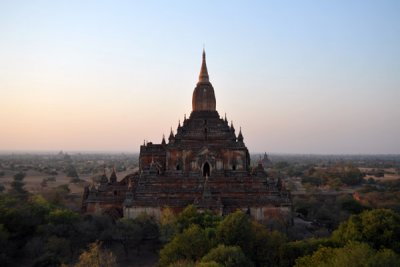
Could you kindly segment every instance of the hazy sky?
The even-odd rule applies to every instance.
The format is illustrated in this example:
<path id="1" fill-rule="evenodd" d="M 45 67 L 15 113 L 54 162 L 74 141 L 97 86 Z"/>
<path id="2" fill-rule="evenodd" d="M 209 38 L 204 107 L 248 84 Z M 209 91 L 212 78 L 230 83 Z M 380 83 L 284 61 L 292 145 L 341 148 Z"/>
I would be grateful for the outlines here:
<path id="1" fill-rule="evenodd" d="M 215 89 L 218 112 L 232 120 L 237 130 L 241 127 L 249 152 L 318 153 L 400 153 L 400 1 L 374 1 L 174 1 L 17 1 L 0 1 L 0 150 L 91 150 L 138 151 L 144 139 L 159 143 L 163 133 L 168 135 L 171 125 L 175 131 L 179 119 L 191 112 L 191 99 L 201 65 L 201 51 L 205 43 L 210 79 Z"/>

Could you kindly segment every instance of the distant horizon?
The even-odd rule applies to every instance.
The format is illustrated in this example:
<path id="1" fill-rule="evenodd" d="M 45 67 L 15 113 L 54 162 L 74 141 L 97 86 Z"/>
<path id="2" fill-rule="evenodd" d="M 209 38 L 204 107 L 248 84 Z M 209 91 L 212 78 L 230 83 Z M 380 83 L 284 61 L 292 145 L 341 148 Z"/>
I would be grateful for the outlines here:
<path id="1" fill-rule="evenodd" d="M 62 152 L 65 154 L 125 154 L 139 154 L 141 151 L 135 151 L 101 150 L 0 150 L 0 155 L 23 154 L 39 155 L 42 154 L 52 155 L 56 155 Z M 355 153 L 339 153 L 335 154 L 329 153 L 298 153 L 276 152 L 267 152 L 269 151 L 261 152 L 255 152 L 249 151 L 250 155 L 261 155 L 265 153 L 268 155 L 280 155 L 297 156 L 295 155 L 302 156 L 336 156 L 400 156 L 400 153 L 395 154 L 385 153 L 369 153 L 365 154 Z"/>
<path id="2" fill-rule="evenodd" d="M 208 72 L 216 95 L 216 108 L 222 118 L 226 114 L 238 133 L 240 126 L 249 151 L 279 151 L 291 154 L 400 154 L 400 63 L 400 1 L 388 0 L 320 1 L 253 1 L 249 3 L 231 1 L 173 2 L 133 1 L 25 1 L 0 1 L 0 126 L 0 149 L 10 151 L 27 150 L 114 151 L 137 151 L 144 140 L 160 144 L 163 134 L 168 137 L 171 129 L 176 132 L 178 122 L 190 115 L 193 90 L 198 80 L 203 43 L 207 54 Z"/>

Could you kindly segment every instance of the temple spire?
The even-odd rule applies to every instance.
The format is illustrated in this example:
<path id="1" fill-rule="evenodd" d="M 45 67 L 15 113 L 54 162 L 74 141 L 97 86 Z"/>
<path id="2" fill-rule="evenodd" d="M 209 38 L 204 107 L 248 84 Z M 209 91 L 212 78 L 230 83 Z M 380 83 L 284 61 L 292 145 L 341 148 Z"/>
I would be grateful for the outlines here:
<path id="1" fill-rule="evenodd" d="M 216 102 L 214 90 L 211 83 L 210 83 L 207 69 L 206 62 L 205 50 L 203 48 L 202 63 L 201 68 L 199 76 L 199 80 L 193 92 L 192 101 L 192 111 L 216 111 Z"/>
<path id="2" fill-rule="evenodd" d="M 208 83 L 209 81 L 209 77 L 206 62 L 206 58 L 205 49 L 203 48 L 202 60 L 201 71 L 200 69 L 199 79 L 199 83 Z"/>
<path id="3" fill-rule="evenodd" d="M 243 138 L 244 140 L 241 130 L 241 126 L 240 129 L 237 139 L 239 143 L 240 142 L 243 143 Z"/>

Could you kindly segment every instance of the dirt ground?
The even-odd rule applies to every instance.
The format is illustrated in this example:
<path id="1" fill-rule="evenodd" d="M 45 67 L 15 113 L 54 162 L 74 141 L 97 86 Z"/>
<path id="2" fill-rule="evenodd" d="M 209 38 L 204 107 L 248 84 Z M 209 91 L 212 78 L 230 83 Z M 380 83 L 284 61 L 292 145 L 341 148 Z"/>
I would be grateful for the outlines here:
<path id="1" fill-rule="evenodd" d="M 55 177 L 55 181 L 47 181 L 47 188 L 54 188 L 61 185 L 68 184 L 72 194 L 82 194 L 85 185 L 91 183 L 93 175 L 80 175 L 80 179 L 84 181 L 80 183 L 70 183 L 71 178 L 62 173 L 57 175 L 51 175 L 43 173 L 36 171 L 28 170 L 24 179 L 25 186 L 24 188 L 28 191 L 32 193 L 36 193 L 40 192 L 44 189 L 41 185 L 44 178 Z M 15 172 L 6 171 L 4 176 L 0 178 L 0 184 L 5 186 L 6 190 L 10 189 L 13 176 L 17 173 Z M 127 175 L 133 172 L 133 170 L 128 170 L 123 172 L 117 172 L 118 181 L 122 179 Z M 107 173 L 107 176 L 110 176 L 110 173 Z"/>
<path id="2" fill-rule="evenodd" d="M 363 178 L 366 180 L 367 180 L 370 178 L 375 179 L 373 180 L 384 181 L 395 180 L 400 179 L 400 174 L 396 174 L 396 170 L 393 168 L 387 168 L 382 170 L 386 171 L 385 172 L 384 177 L 378 177 L 371 175 L 367 175 Z M 373 171 L 371 170 L 374 168 L 360 168 L 360 171 L 365 172 Z M 394 173 L 392 174 L 389 173 Z"/>

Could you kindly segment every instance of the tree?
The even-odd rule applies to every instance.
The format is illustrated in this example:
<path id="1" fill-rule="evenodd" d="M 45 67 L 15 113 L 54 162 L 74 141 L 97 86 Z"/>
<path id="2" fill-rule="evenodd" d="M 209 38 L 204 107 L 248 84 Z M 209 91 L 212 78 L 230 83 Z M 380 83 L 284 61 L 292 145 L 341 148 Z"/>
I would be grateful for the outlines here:
<path id="1" fill-rule="evenodd" d="M 69 177 L 79 179 L 79 176 L 77 171 L 74 165 L 70 164 L 72 165 L 69 165 L 66 169 L 66 173 L 67 177 Z"/>
<path id="2" fill-rule="evenodd" d="M 80 255 L 79 260 L 75 267 L 112 267 L 117 266 L 116 262 L 116 258 L 113 254 L 113 253 L 101 248 L 101 244 L 97 242 L 89 245 L 89 250 L 84 252 Z"/>
<path id="3" fill-rule="evenodd" d="M 154 218 L 145 213 L 141 213 L 138 217 L 135 218 L 135 222 L 142 228 L 143 234 L 143 238 L 147 240 L 158 240 L 159 236 L 160 236 L 159 227 L 157 223 L 154 219 Z"/>
<path id="4" fill-rule="evenodd" d="M 237 211 L 230 214 L 218 225 L 217 230 L 217 240 L 221 243 L 230 246 L 239 246 L 243 251 L 246 255 L 252 255 L 253 243 L 254 238 L 255 238 L 251 223 L 249 219 L 246 214 L 241 211 Z"/>
<path id="5" fill-rule="evenodd" d="M 18 173 L 14 175 L 13 180 L 11 183 L 11 193 L 22 197 L 26 196 L 28 192 L 23 188 L 25 184 L 23 181 L 26 175 L 26 174 L 22 172 L 18 172 Z"/>
<path id="6" fill-rule="evenodd" d="M 258 223 L 254 222 L 253 224 L 253 228 L 255 232 L 254 247 L 253 249 L 254 253 L 253 259 L 255 263 L 259 266 L 277 266 L 280 264 L 280 260 L 282 256 L 283 251 L 283 247 L 286 241 L 285 237 L 282 233 L 275 231 L 271 232 L 267 230 L 264 226 Z"/>
<path id="7" fill-rule="evenodd" d="M 56 258 L 63 261 L 67 261 L 71 259 L 72 258 L 71 243 L 69 236 L 65 237 L 58 237 L 54 235 L 53 235 L 49 237 L 45 246 L 45 251 L 46 249 L 47 254 L 57 256 L 54 258 Z"/>
<path id="8" fill-rule="evenodd" d="M 205 231 L 197 225 L 192 225 L 181 233 L 175 236 L 170 243 L 166 244 L 160 252 L 160 260 L 159 262 L 160 266 L 167 266 L 172 263 L 179 261 L 179 260 L 196 261 L 198 260 L 208 252 L 210 248 L 210 242 L 206 236 Z"/>
<path id="9" fill-rule="evenodd" d="M 165 243 L 169 242 L 178 231 L 178 228 L 176 220 L 177 220 L 175 215 L 171 208 L 164 208 L 161 215 L 160 222 L 160 242 Z"/>
<path id="10" fill-rule="evenodd" d="M 72 224 L 78 221 L 79 219 L 79 214 L 77 214 L 77 213 L 67 209 L 57 209 L 53 210 L 49 213 L 48 218 L 49 223 L 56 225 L 65 224 Z"/>
<path id="11" fill-rule="evenodd" d="M 339 248 L 321 247 L 311 255 L 305 256 L 298 259 L 296 261 L 295 267 L 321 266 L 328 267 L 345 267 L 349 266 L 358 267 L 371 266 L 377 267 L 396 266 L 400 266 L 400 257 L 391 250 L 387 249 L 376 251 L 367 244 L 365 243 L 349 242 L 345 247 Z"/>
<path id="12" fill-rule="evenodd" d="M 170 267 L 198 267 L 198 265 L 191 261 L 184 260 L 180 260 L 178 261 L 173 263 L 167 266 Z M 219 266 L 220 265 L 216 266 L 219 267 Z M 211 265 L 210 267 L 212 267 Z"/>
<path id="13" fill-rule="evenodd" d="M 180 230 L 181 231 L 188 228 L 189 226 L 193 224 L 200 225 L 201 219 L 196 207 L 192 205 L 188 205 L 183 211 L 178 214 L 177 219 L 177 223 Z"/>
<path id="14" fill-rule="evenodd" d="M 216 263 L 218 262 L 212 261 L 208 261 L 210 262 L 200 262 L 195 265 L 195 267 L 223 267 L 223 265 Z M 177 266 L 173 265 L 173 267 L 191 267 L 194 265 Z M 169 267 L 171 267 L 170 265 Z"/>
<path id="15" fill-rule="evenodd" d="M 280 266 L 293 266 L 297 258 L 307 255 L 309 255 L 316 251 L 320 247 L 324 246 L 325 247 L 333 247 L 338 245 L 330 240 L 332 239 L 324 238 L 318 238 L 320 239 L 313 238 L 309 238 L 309 239 L 294 241 L 283 244 L 283 248 Z"/>
<path id="16" fill-rule="evenodd" d="M 182 231 L 187 228 L 191 225 L 194 224 L 199 225 L 202 229 L 211 227 L 212 228 L 216 227 L 221 220 L 221 217 L 215 214 L 208 210 L 201 212 L 198 211 L 197 208 L 192 205 L 188 205 L 180 214 L 178 214 L 176 222 L 180 231 Z"/>
<path id="17" fill-rule="evenodd" d="M 23 172 L 19 172 L 17 173 L 13 176 L 14 180 L 21 181 L 26 177 L 26 174 Z"/>
<path id="18" fill-rule="evenodd" d="M 351 216 L 346 222 L 342 223 L 332 236 L 334 240 L 343 244 L 347 243 L 349 241 L 353 241 L 366 242 L 374 248 L 379 249 L 383 247 L 392 249 L 398 253 L 400 252 L 400 215 L 389 209 L 374 209 L 376 210 L 365 211 L 358 215 Z"/>
<path id="19" fill-rule="evenodd" d="M 366 208 L 359 202 L 352 198 L 347 198 L 349 199 L 344 199 L 341 203 L 341 208 L 346 211 L 352 214 L 358 214 L 365 210 Z"/>
<path id="20" fill-rule="evenodd" d="M 235 266 L 248 267 L 253 266 L 253 264 L 245 255 L 240 247 L 236 246 L 232 246 L 218 245 L 217 247 L 212 249 L 203 257 L 201 261 L 202 263 L 215 262 L 220 265 L 226 267 L 237 267 Z"/>
<path id="21" fill-rule="evenodd" d="M 0 226 L 0 265 L 3 266 L 7 266 L 8 256 L 7 258 L 6 250 L 8 246 L 8 243 L 9 233 L 1 223 Z"/>
<path id="22" fill-rule="evenodd" d="M 123 245 L 126 256 L 128 253 L 130 248 L 136 248 L 138 252 L 138 247 L 143 238 L 144 234 L 143 228 L 133 219 L 127 218 L 123 218 L 118 220 L 114 228 L 112 236 L 113 240 L 119 242 Z"/>

